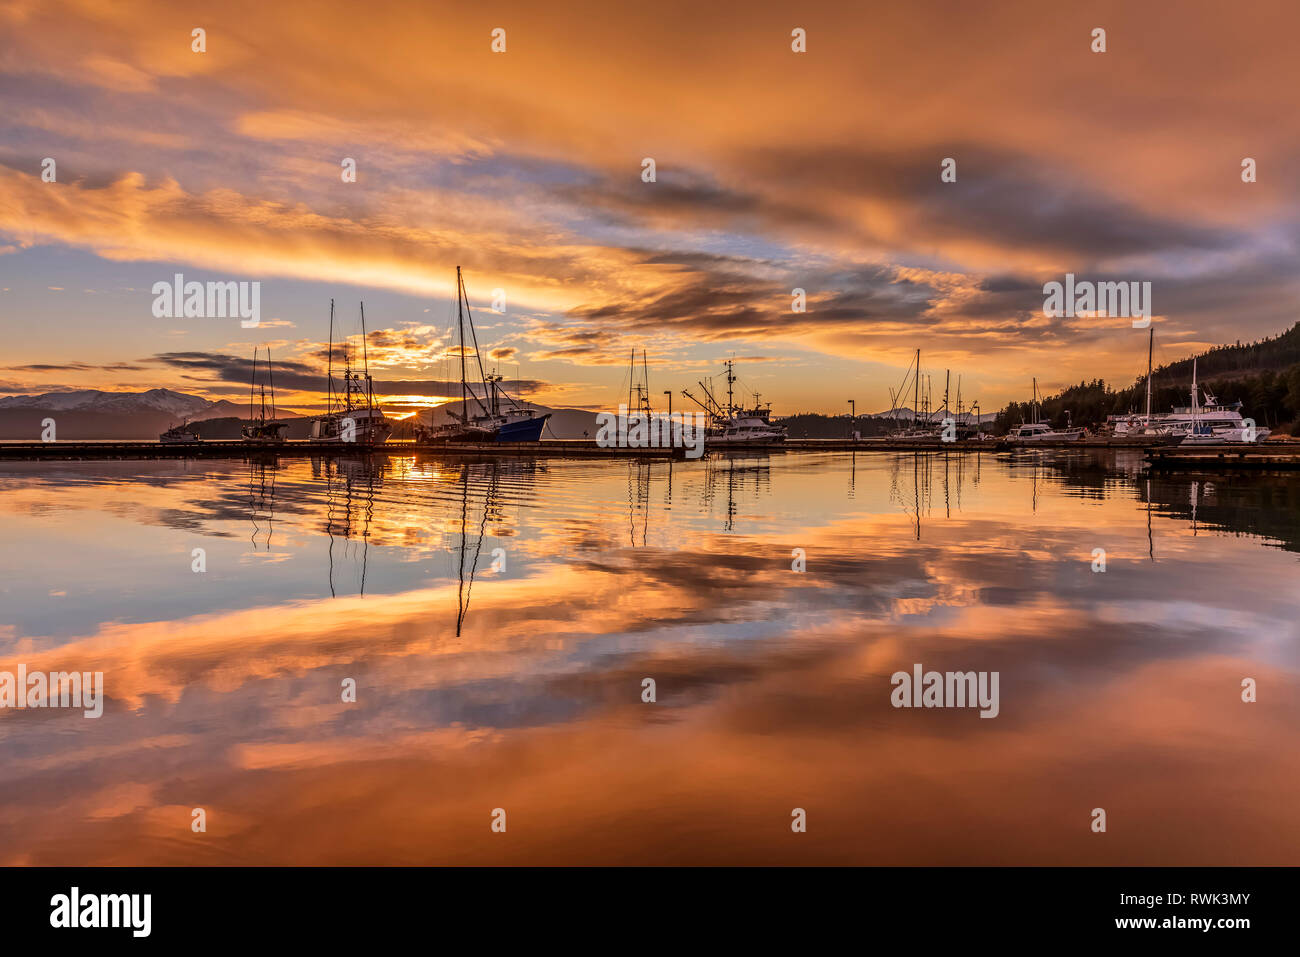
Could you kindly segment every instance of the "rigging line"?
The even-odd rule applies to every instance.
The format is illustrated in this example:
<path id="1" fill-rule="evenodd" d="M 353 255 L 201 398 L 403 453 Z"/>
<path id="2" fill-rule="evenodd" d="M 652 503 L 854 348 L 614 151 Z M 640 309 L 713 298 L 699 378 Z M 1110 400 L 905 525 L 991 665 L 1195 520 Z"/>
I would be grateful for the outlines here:
<path id="1" fill-rule="evenodd" d="M 469 304 L 467 290 L 465 290 L 464 303 L 466 315 L 468 320 L 475 351 L 475 358 L 480 370 L 480 377 L 483 382 L 485 393 L 484 397 L 486 400 L 488 391 L 485 371 L 483 365 L 475 328 L 472 319 L 472 315 Z M 491 414 L 487 407 L 475 396 L 476 401 L 486 416 Z M 460 279 L 461 285 L 464 290 L 463 278 Z M 474 395 L 473 390 L 470 395 Z"/>

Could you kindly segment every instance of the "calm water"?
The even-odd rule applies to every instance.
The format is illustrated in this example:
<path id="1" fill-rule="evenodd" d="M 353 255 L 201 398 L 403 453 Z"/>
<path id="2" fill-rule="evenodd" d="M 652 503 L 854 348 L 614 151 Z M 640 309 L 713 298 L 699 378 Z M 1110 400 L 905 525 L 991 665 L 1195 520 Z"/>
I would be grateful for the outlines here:
<path id="1" fill-rule="evenodd" d="M 675 463 L 561 460 L 476 462 L 415 458 L 379 461 L 41 463 L 0 466 L 0 670 L 102 670 L 109 699 L 98 721 L 69 710 L 0 710 L 0 864 L 281 863 L 973 863 L 1294 864 L 1300 861 L 1300 651 L 1300 477 L 1143 477 L 1137 456 L 1072 451 L 974 455 L 794 454 Z M 1000 716 L 988 721 L 972 710 L 891 708 L 889 675 L 919 662 L 928 670 L 1000 671 Z M 1241 703 L 1241 678 L 1257 679 L 1259 703 Z M 1091 833 L 1092 808 L 1106 808 L 1108 832 Z M 791 833 L 794 807 L 807 809 L 808 833 Z M 506 810 L 507 833 L 490 831 L 492 809 Z M 641 702 L 644 677 L 656 679 L 657 703 Z M 191 832 L 194 807 L 206 809 L 207 833 Z M 357 703 L 340 700 L 345 678 L 356 679 Z M 790 570 L 794 548 L 806 550 L 806 572 Z M 193 549 L 205 549 L 206 572 L 192 572 Z M 1095 548 L 1106 550 L 1106 573 L 1092 571 Z"/>

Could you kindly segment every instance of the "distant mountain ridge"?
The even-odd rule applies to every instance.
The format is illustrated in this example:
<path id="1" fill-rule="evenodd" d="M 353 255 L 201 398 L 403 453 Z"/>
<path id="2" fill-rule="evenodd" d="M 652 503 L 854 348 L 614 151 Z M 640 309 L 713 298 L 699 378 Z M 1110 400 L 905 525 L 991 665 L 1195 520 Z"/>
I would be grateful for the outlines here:
<path id="1" fill-rule="evenodd" d="M 42 435 L 45 419 L 53 419 L 59 439 L 152 439 L 172 425 L 218 418 L 248 418 L 248 404 L 225 400 L 212 400 L 160 388 L 137 393 L 79 390 L 0 398 L 0 439 L 37 441 Z M 276 408 L 276 419 L 298 419 L 302 415 L 289 409 Z"/>
<path id="2" fill-rule="evenodd" d="M 165 412 L 170 414 L 187 416 L 196 414 L 215 404 L 209 400 L 160 388 L 138 393 L 83 390 L 12 396 L 0 399 L 0 409 L 37 408 L 59 411 L 90 411 L 125 414 L 144 412 Z"/>

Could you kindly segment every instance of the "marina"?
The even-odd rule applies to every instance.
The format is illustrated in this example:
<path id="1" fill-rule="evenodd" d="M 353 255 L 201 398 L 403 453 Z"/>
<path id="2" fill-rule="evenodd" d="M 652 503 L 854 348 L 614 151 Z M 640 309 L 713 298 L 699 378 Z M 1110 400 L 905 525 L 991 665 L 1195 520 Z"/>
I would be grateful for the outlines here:
<path id="1" fill-rule="evenodd" d="M 248 442 L 244 440 L 205 440 L 178 444 L 161 441 L 114 441 L 0 442 L 0 460 L 55 460 L 301 457 L 405 456 L 431 454 L 501 457 L 686 458 L 683 447 L 651 447 L 601 446 L 593 439 L 547 439 L 536 441 L 487 442 L 449 441 L 391 441 L 378 445 L 339 441 L 297 440 Z M 1300 468 L 1300 441 L 1279 439 L 1258 443 L 1224 443 L 1220 445 L 1181 446 L 1169 436 L 1125 436 L 1112 438 L 1088 437 L 1076 440 L 1037 440 L 1031 447 L 1038 449 L 1063 448 L 1149 450 L 1149 459 L 1163 468 L 1170 462 L 1252 462 L 1295 463 Z M 706 443 L 706 455 L 724 455 L 731 452 L 930 452 L 961 453 L 1000 452 L 1026 448 L 1020 442 L 1004 439 L 962 439 L 946 443 L 936 437 L 925 442 L 884 439 L 786 439 L 780 444 L 728 442 L 723 448 Z"/>

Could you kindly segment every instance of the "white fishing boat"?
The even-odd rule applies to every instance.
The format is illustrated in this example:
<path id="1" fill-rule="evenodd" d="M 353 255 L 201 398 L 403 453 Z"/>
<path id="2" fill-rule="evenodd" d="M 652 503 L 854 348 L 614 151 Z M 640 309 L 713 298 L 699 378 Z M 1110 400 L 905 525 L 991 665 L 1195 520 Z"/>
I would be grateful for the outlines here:
<path id="1" fill-rule="evenodd" d="M 716 399 L 704 381 L 697 382 L 706 397 L 702 402 L 685 389 L 683 395 L 700 405 L 711 418 L 705 432 L 705 446 L 750 445 L 774 445 L 784 443 L 787 437 L 787 427 L 771 422 L 771 403 L 761 404 L 759 393 L 754 393 L 754 408 L 746 409 L 734 402 L 734 384 L 737 380 L 732 359 L 724 363 L 727 385 L 727 402 L 725 406 Z"/>
<path id="2" fill-rule="evenodd" d="M 368 355 L 363 304 L 361 308 L 361 320 L 363 352 L 363 371 L 359 373 L 352 371 L 350 354 L 346 349 L 342 389 L 336 389 L 332 372 L 333 346 L 334 303 L 331 298 L 330 315 L 330 339 L 327 378 L 328 412 L 313 421 L 309 439 L 320 442 L 348 442 L 370 447 L 386 442 L 393 429 L 392 423 L 385 415 L 374 397 L 373 380 L 368 371 Z"/>
<path id="3" fill-rule="evenodd" d="M 179 426 L 173 426 L 160 435 L 159 443 L 167 445 L 200 443 L 202 440 L 195 428 L 185 423 Z"/>

